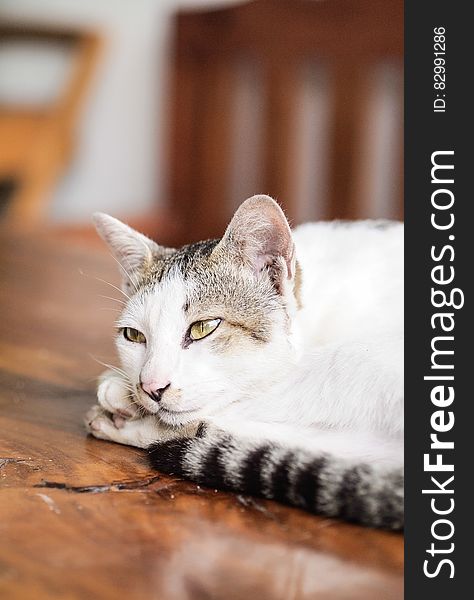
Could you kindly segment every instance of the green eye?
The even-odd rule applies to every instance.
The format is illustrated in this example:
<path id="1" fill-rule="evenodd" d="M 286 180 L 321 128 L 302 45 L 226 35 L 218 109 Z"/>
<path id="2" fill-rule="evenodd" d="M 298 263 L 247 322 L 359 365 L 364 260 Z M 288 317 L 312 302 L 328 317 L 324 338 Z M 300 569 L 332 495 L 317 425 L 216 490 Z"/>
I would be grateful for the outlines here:
<path id="1" fill-rule="evenodd" d="M 208 320 L 198 321 L 193 324 L 190 329 L 190 338 L 194 341 L 204 338 L 210 334 L 220 325 L 221 319 L 217 318 Z"/>
<path id="2" fill-rule="evenodd" d="M 146 343 L 146 339 L 143 333 L 142 333 L 136 329 L 128 327 L 124 327 L 126 328 L 123 328 L 123 334 L 125 338 L 129 341 L 137 343 L 142 343 L 142 344 Z"/>

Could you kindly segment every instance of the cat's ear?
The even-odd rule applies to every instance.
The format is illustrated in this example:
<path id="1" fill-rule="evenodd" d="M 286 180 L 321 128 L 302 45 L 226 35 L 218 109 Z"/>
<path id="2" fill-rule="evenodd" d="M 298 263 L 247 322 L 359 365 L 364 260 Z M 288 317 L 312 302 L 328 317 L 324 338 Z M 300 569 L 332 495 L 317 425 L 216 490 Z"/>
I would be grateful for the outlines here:
<path id="1" fill-rule="evenodd" d="M 131 275 L 138 270 L 147 264 L 152 262 L 153 258 L 166 250 L 150 239 L 115 218 L 103 213 L 98 212 L 93 214 L 93 222 L 99 234 L 109 247 L 113 255 L 119 262 L 127 274 Z"/>
<path id="2" fill-rule="evenodd" d="M 258 274 L 266 270 L 275 284 L 279 289 L 284 280 L 290 280 L 294 278 L 296 266 L 294 243 L 288 222 L 281 208 L 271 197 L 264 195 L 256 195 L 243 202 L 234 215 L 221 241 L 222 247 L 232 254 Z"/>

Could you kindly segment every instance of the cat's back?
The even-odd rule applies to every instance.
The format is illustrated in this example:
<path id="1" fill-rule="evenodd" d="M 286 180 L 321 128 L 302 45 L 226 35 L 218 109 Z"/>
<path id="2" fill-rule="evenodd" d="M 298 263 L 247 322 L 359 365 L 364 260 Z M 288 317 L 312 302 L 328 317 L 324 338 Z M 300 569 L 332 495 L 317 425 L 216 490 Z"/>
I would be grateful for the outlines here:
<path id="1" fill-rule="evenodd" d="M 302 269 L 301 299 L 303 306 L 299 318 L 305 337 L 320 343 L 372 336 L 384 332 L 401 332 L 403 325 L 403 224 L 397 221 L 368 221 L 307 223 L 296 228 L 293 233 L 296 247 L 296 255 Z"/>

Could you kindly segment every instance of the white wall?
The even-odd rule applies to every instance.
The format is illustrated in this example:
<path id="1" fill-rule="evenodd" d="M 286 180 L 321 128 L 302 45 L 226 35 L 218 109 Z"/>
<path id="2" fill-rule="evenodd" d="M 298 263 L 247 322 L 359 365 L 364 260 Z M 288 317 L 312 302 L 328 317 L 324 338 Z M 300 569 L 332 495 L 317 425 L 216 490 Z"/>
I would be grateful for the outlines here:
<path id="1" fill-rule="evenodd" d="M 77 145 L 72 164 L 57 189 L 51 207 L 51 218 L 60 221 L 87 221 L 93 211 L 100 210 L 123 216 L 142 213 L 159 204 L 163 195 L 166 174 L 163 153 L 164 99 L 167 93 L 167 61 L 170 38 L 171 15 L 178 7 L 189 6 L 229 4 L 232 0 L 42 0 L 0 0 L 0 17 L 28 22 L 51 23 L 92 27 L 103 33 L 105 45 L 99 66 L 83 110 L 77 133 Z"/>

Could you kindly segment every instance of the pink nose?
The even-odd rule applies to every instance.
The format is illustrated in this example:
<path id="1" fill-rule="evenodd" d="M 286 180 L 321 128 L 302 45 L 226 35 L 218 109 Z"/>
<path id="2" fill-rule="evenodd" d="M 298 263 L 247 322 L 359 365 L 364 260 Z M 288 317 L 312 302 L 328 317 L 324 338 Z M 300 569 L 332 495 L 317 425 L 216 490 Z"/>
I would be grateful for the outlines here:
<path id="1" fill-rule="evenodd" d="M 153 380 L 149 382 L 141 382 L 140 385 L 143 391 L 152 399 L 157 402 L 160 402 L 163 393 L 170 385 L 170 381 L 166 382 Z"/>

